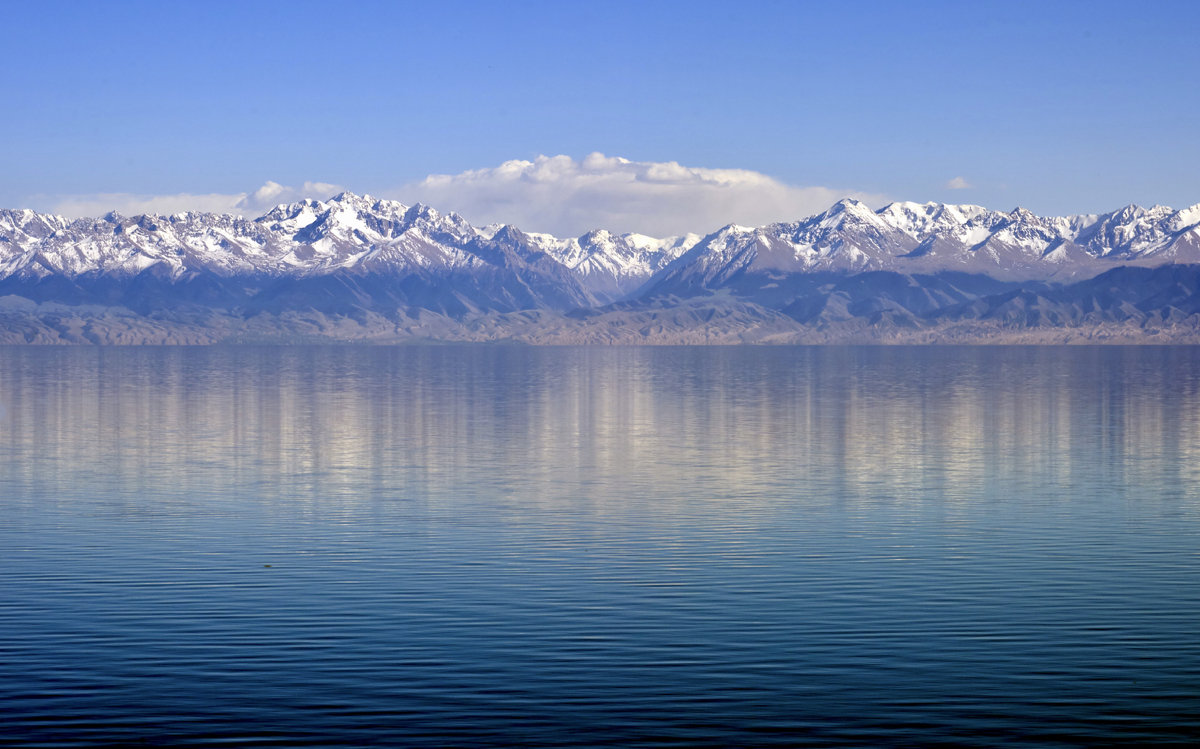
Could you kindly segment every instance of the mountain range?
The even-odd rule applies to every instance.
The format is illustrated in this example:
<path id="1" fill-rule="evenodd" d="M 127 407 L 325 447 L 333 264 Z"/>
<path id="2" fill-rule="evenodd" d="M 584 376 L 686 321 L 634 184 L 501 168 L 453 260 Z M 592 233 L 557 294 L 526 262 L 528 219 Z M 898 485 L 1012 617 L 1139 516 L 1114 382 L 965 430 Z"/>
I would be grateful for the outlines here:
<path id="1" fill-rule="evenodd" d="M 659 238 L 597 230 L 572 239 L 524 232 L 512 225 L 473 226 L 455 214 L 345 192 L 327 201 L 307 200 L 278 207 L 255 219 L 207 213 L 71 219 L 25 210 L 0 210 L 0 343 L 211 343 L 227 341 L 520 341 L 537 343 L 968 342 L 1200 342 L 1200 204 L 1183 210 L 1130 206 L 1105 214 L 1043 218 L 1021 208 L 1005 213 L 970 205 L 896 202 L 875 211 L 855 200 L 841 200 L 820 215 L 761 227 L 727 226 L 712 234 Z"/>

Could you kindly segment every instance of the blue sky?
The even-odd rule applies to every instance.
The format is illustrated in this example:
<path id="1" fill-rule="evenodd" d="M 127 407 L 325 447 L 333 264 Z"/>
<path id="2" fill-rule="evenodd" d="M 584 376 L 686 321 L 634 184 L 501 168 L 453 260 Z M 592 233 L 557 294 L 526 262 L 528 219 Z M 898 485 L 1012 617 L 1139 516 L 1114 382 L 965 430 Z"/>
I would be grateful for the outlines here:
<path id="1" fill-rule="evenodd" d="M 454 204 L 453 186 L 433 194 L 419 187 L 428 175 L 492 169 L 507 161 L 562 155 L 581 161 L 594 151 L 640 164 L 673 162 L 685 167 L 760 173 L 790 188 L 818 187 L 866 198 L 970 202 L 1005 210 L 1019 204 L 1045 214 L 1106 211 L 1130 202 L 1184 206 L 1200 201 L 1200 50 L 1191 37 L 1200 23 L 1200 3 L 1008 2 L 851 3 L 751 2 L 354 3 L 348 7 L 296 0 L 284 3 L 45 2 L 0 4 L 7 33 L 0 55 L 6 112 L 0 119 L 0 206 L 48 208 L 70 195 L 84 203 L 93 196 L 247 195 L 269 180 L 299 191 L 311 181 L 404 199 L 430 194 Z M 460 201 L 476 214 L 485 213 L 477 195 Z"/>

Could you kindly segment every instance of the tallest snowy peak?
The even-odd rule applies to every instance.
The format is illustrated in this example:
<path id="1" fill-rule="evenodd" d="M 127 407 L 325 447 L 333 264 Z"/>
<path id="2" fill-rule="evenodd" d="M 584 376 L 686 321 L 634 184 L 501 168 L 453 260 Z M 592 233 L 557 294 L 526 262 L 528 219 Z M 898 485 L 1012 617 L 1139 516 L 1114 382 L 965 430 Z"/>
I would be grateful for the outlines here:
<path id="1" fill-rule="evenodd" d="M 1038 217 L 1029 210 L 1020 206 L 1018 206 L 1009 213 L 1009 217 L 1017 221 L 1027 222 L 1036 221 Z"/>
<path id="2" fill-rule="evenodd" d="M 330 206 L 340 206 L 338 205 L 348 206 L 359 205 L 367 203 L 360 195 L 346 191 L 344 191 L 331 197 L 324 201 L 320 201 L 323 205 Z"/>
<path id="3" fill-rule="evenodd" d="M 820 226 L 832 227 L 850 219 L 868 223 L 879 223 L 880 219 L 875 212 L 862 202 L 852 198 L 843 198 L 832 205 L 829 209 L 815 217 Z"/>
<path id="4" fill-rule="evenodd" d="M 368 194 L 359 195 L 349 191 L 344 191 L 329 198 L 328 203 L 333 204 L 346 205 L 358 207 L 371 207 L 377 204 L 379 201 Z"/>
<path id="5" fill-rule="evenodd" d="M 864 211 L 871 212 L 870 208 L 860 201 L 854 198 L 846 197 L 839 200 L 831 207 L 830 212 L 851 211 Z"/>
<path id="6" fill-rule="evenodd" d="M 839 200 L 835 203 L 820 216 L 822 218 L 830 218 L 841 215 L 858 216 L 874 215 L 874 211 L 860 201 L 847 197 Z"/>

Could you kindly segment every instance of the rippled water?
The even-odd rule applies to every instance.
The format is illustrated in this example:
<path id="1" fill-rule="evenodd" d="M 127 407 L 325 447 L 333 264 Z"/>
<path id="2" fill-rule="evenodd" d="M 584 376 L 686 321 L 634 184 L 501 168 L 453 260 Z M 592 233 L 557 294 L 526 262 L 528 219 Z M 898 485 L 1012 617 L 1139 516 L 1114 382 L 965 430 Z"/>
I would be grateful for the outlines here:
<path id="1" fill-rule="evenodd" d="M 1200 733 L 1200 351 L 1187 348 L 450 348 L 0 349 L 0 744 L 66 745 L 109 743 L 264 745 L 858 745 L 1179 743 Z"/>

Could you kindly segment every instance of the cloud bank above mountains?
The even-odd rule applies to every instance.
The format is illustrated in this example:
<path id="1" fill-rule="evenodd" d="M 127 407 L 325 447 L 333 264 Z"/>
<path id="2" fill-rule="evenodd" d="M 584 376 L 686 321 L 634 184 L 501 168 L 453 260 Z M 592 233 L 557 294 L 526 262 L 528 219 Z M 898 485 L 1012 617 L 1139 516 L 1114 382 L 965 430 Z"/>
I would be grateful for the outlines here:
<path id="1" fill-rule="evenodd" d="M 684 166 L 674 162 L 639 162 L 594 152 L 581 160 L 563 155 L 508 161 L 497 167 L 472 170 L 453 175 L 433 175 L 394 191 L 394 197 L 407 202 L 420 201 L 444 210 L 455 210 L 474 224 L 511 223 L 526 230 L 573 236 L 598 228 L 662 236 L 711 231 L 730 223 L 754 225 L 801 218 L 822 211 L 842 197 L 854 197 L 876 208 L 886 202 L 885 196 L 828 187 L 790 185 L 759 172 L 739 169 L 713 169 Z"/>
<path id="2" fill-rule="evenodd" d="M 842 197 L 854 197 L 876 208 L 886 202 L 886 197 L 850 189 L 792 185 L 752 170 L 690 167 L 673 162 L 636 161 L 593 153 L 580 160 L 565 155 L 539 156 L 532 160 L 511 160 L 494 167 L 435 175 L 379 194 L 409 204 L 421 202 L 443 211 L 456 211 L 475 224 L 508 223 L 526 230 L 574 237 L 596 228 L 661 236 L 708 232 L 730 223 L 756 226 L 776 221 L 796 220 L 824 210 Z M 279 204 L 306 198 L 325 199 L 345 189 L 362 190 L 323 182 L 306 182 L 296 188 L 269 181 L 254 192 L 152 195 L 124 193 L 103 193 L 87 195 L 41 196 L 32 201 L 34 208 L 70 217 L 98 216 L 114 210 L 129 216 L 145 213 L 171 214 L 189 210 L 238 214 L 254 218 Z"/>

